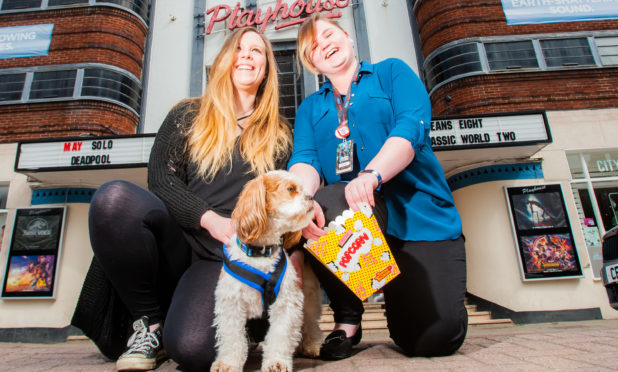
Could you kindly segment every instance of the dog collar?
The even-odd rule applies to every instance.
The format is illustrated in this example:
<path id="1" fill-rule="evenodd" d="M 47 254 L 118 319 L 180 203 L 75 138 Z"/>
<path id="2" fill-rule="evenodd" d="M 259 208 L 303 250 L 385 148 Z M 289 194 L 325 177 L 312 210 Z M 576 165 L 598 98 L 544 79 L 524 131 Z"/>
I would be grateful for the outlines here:
<path id="1" fill-rule="evenodd" d="M 223 245 L 223 267 L 226 272 L 233 277 L 248 286 L 260 292 L 262 296 L 263 314 L 263 318 L 267 314 L 267 310 L 275 301 L 278 295 L 280 288 L 287 266 L 287 258 L 281 249 L 277 261 L 269 272 L 264 272 L 240 261 L 232 260 L 229 254 L 227 245 Z"/>
<path id="2" fill-rule="evenodd" d="M 250 257 L 270 257 L 271 255 L 276 249 L 281 247 L 283 242 L 283 237 L 278 244 L 263 246 L 257 246 L 248 244 L 241 242 L 237 236 L 236 243 L 245 254 Z"/>

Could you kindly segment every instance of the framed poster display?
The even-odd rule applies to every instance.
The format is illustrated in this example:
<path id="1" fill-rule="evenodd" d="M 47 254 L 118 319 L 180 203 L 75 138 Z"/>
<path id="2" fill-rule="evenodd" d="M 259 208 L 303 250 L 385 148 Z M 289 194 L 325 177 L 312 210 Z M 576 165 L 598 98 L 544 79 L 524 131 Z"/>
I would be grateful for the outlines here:
<path id="1" fill-rule="evenodd" d="M 519 187 L 505 187 L 506 197 L 509 208 L 512 225 L 517 248 L 522 277 L 523 281 L 534 280 L 577 278 L 583 276 L 564 200 L 561 184 L 548 184 Z"/>
<path id="2" fill-rule="evenodd" d="M 59 263 L 63 236 L 66 207 L 24 208 L 17 208 L 15 215 L 2 290 L 2 298 L 54 298 Z"/>

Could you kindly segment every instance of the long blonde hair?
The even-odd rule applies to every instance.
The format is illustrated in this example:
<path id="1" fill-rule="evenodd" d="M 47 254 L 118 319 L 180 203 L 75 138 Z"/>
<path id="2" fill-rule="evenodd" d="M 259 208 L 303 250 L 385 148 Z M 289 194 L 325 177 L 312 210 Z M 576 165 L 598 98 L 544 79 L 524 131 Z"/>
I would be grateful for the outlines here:
<path id="1" fill-rule="evenodd" d="M 198 112 L 188 133 L 187 142 L 190 160 L 197 165 L 197 173 L 209 181 L 227 165 L 231 169 L 233 149 L 236 138 L 235 133 L 237 125 L 235 110 L 235 100 L 232 76 L 236 50 L 242 36 L 248 32 L 254 32 L 261 37 L 266 47 L 265 51 L 267 62 L 265 77 L 257 91 L 253 112 L 247 120 L 248 124 L 239 139 L 240 150 L 244 159 L 250 163 L 252 171 L 258 174 L 274 169 L 276 161 L 286 155 L 292 143 L 290 130 L 285 119 L 279 114 L 279 90 L 277 76 L 277 68 L 272 48 L 269 40 L 252 27 L 245 27 L 235 31 L 227 37 L 211 68 L 206 89 Z"/>

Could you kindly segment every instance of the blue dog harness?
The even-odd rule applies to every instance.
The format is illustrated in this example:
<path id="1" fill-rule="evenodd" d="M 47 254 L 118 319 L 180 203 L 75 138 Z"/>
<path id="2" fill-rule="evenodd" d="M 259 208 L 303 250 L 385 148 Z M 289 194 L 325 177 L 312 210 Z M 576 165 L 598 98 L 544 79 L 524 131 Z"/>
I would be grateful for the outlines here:
<path id="1" fill-rule="evenodd" d="M 268 272 L 264 272 L 238 260 L 233 260 L 230 258 L 227 245 L 223 244 L 223 267 L 228 274 L 248 286 L 258 291 L 262 294 L 262 302 L 264 313 L 275 301 L 279 292 L 282 280 L 287 267 L 287 259 L 281 248 L 278 259 L 273 268 Z"/>

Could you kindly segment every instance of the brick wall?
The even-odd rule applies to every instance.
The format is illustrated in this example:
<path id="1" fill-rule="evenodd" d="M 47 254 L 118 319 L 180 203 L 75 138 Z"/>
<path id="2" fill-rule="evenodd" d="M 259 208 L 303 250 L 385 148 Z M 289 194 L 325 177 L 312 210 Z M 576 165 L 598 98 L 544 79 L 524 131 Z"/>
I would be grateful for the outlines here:
<path id="1" fill-rule="evenodd" d="M 453 41 L 473 37 L 519 35 L 526 34 L 570 32 L 598 30 L 614 30 L 618 28 L 618 21 L 599 21 L 577 22 L 555 23 L 511 26 L 506 24 L 506 20 L 500 0 L 469 0 L 465 1 L 443 0 L 419 0 L 415 8 L 423 54 L 425 57 L 439 47 Z"/>
<path id="2" fill-rule="evenodd" d="M 103 63 L 119 67 L 134 74 L 137 78 L 141 78 L 144 52 L 147 30 L 142 21 L 127 11 L 110 7 L 94 6 L 67 9 L 5 14 L 0 15 L 0 27 L 20 26 L 38 24 L 54 24 L 53 34 L 48 56 L 7 59 L 0 60 L 0 69 L 15 67 L 22 67 L 80 63 Z"/>
<path id="3" fill-rule="evenodd" d="M 18 26 L 40 24 L 54 24 L 51 43 L 48 56 L 7 59 L 0 60 L 0 69 L 40 66 L 85 63 L 100 63 L 118 67 L 131 73 L 141 80 L 146 38 L 148 31 L 143 22 L 131 13 L 117 8 L 101 6 L 71 8 L 17 13 L 0 14 L 0 27 Z M 63 137 L 89 133 L 97 135 L 124 134 L 134 134 L 140 117 L 121 106 L 105 102 L 80 100 L 81 101 L 4 105 L 0 105 L 0 142 L 13 142 L 26 139 Z"/>
<path id="4" fill-rule="evenodd" d="M 618 68 L 613 69 L 602 69 L 525 73 L 496 74 L 467 77 L 446 84 L 437 89 L 431 96 L 433 116 L 464 114 L 512 112 L 528 110 L 569 110 L 574 109 L 618 107 Z M 446 98 L 447 94 L 451 98 L 449 103 Z"/>
<path id="5" fill-rule="evenodd" d="M 525 110 L 569 110 L 573 109 L 618 107 L 618 68 L 567 70 L 545 72 L 499 73 L 461 78 L 440 87 L 433 92 L 431 97 L 434 116 L 466 114 L 513 112 Z M 610 30 L 618 29 L 618 21 L 572 22 L 508 26 L 500 0 L 471 0 L 463 1 L 441 0 L 419 0 L 414 12 L 417 18 L 424 57 L 441 46 L 454 41 L 476 37 L 536 34 L 568 33 L 581 31 Z"/>
<path id="6" fill-rule="evenodd" d="M 10 105 L 0 106 L 0 143 L 5 143 L 31 139 L 63 137 L 91 134 L 99 136 L 117 134 L 134 134 L 138 118 L 134 113 L 127 109 L 110 103 L 93 101 L 71 101 L 67 102 L 39 103 L 23 105 Z"/>

